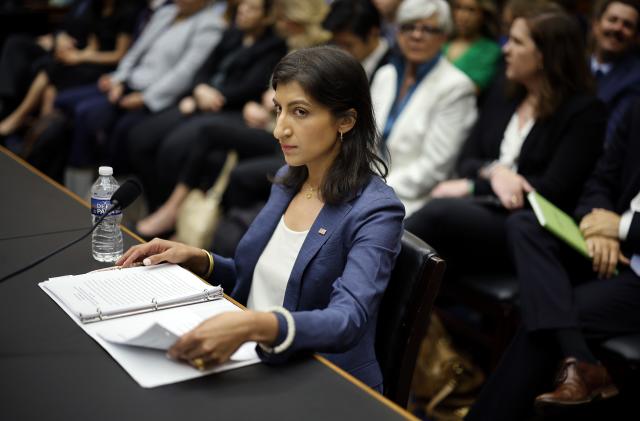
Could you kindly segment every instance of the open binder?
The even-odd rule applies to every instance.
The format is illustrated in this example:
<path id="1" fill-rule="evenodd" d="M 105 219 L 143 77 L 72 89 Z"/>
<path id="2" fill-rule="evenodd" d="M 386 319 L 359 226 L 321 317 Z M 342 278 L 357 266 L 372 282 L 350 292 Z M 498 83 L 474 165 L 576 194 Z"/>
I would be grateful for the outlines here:
<path id="1" fill-rule="evenodd" d="M 224 295 L 221 286 L 211 286 L 187 270 L 177 265 L 164 264 L 151 267 L 138 267 L 119 270 L 100 271 L 83 274 L 52 278 L 42 283 L 42 287 L 59 299 L 82 323 L 87 323 L 127 316 L 219 299 Z"/>
<path id="2" fill-rule="evenodd" d="M 224 312 L 242 310 L 224 297 L 222 287 L 210 285 L 180 266 L 169 264 L 148 267 L 139 267 L 116 270 L 101 270 L 84 274 L 52 278 L 38 284 L 70 317 L 85 332 L 104 348 L 139 385 L 148 388 L 173 383 L 258 363 L 259 359 L 255 350 L 256 342 L 246 342 L 230 358 L 228 362 L 201 371 L 183 362 L 169 359 L 162 350 L 168 349 L 179 337 L 207 319 Z"/>

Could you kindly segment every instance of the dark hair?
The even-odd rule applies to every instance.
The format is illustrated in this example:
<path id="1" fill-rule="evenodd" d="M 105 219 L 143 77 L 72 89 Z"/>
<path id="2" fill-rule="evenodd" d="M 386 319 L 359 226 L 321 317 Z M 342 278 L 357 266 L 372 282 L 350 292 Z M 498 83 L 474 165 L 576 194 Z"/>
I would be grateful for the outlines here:
<path id="1" fill-rule="evenodd" d="M 587 64 L 585 42 L 577 21 L 562 11 L 553 10 L 524 18 L 526 22 L 532 39 L 542 57 L 542 84 L 536 111 L 536 117 L 543 119 L 550 116 L 564 100 L 577 93 L 591 92 L 593 85 L 593 80 Z M 524 92 L 521 86 L 519 91 Z"/>
<path id="2" fill-rule="evenodd" d="M 348 117 L 352 109 L 356 111 L 354 127 L 344 135 L 339 152 L 324 178 L 320 190 L 323 200 L 330 204 L 338 204 L 350 199 L 356 191 L 365 185 L 373 174 L 379 174 L 384 177 L 388 170 L 383 160 L 376 153 L 379 138 L 374 118 L 368 80 L 360 63 L 349 54 L 335 47 L 327 46 L 320 46 L 295 51 L 287 55 L 276 65 L 271 82 L 273 89 L 277 89 L 278 85 L 296 82 L 317 102 L 327 107 L 335 118 Z M 293 167 L 282 177 L 273 181 L 298 191 L 308 177 L 307 166 Z"/>
<path id="3" fill-rule="evenodd" d="M 476 3 L 482 14 L 482 24 L 479 30 L 480 34 L 489 39 L 495 39 L 498 34 L 498 17 L 497 8 L 495 0 L 475 0 Z M 455 2 L 452 2 L 452 11 L 455 11 Z M 454 27 L 454 32 L 458 32 L 457 31 Z"/>
<path id="4" fill-rule="evenodd" d="M 336 0 L 331 4 L 331 8 L 323 23 L 325 29 L 334 33 L 345 31 L 355 34 L 365 42 L 372 28 L 380 28 L 381 24 L 380 14 L 370 0 Z"/>
<path id="5" fill-rule="evenodd" d="M 613 3 L 620 3 L 628 6 L 634 8 L 640 18 L 640 1 L 636 0 L 602 0 L 595 4 L 594 11 L 594 17 L 597 21 L 602 17 L 609 6 Z"/>

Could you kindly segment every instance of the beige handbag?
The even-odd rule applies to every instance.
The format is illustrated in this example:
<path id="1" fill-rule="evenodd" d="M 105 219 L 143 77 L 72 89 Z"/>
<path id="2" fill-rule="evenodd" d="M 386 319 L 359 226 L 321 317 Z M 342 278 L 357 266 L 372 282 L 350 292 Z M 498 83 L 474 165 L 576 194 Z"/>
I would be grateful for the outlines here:
<path id="1" fill-rule="evenodd" d="M 226 160 L 220 173 L 215 183 L 208 191 L 204 192 L 199 189 L 194 189 L 190 191 L 187 197 L 181 206 L 177 216 L 175 240 L 190 245 L 201 248 L 209 248 L 212 238 L 221 216 L 220 206 L 220 202 L 228 184 L 230 175 L 237 163 L 237 153 L 231 150 L 227 155 Z"/>

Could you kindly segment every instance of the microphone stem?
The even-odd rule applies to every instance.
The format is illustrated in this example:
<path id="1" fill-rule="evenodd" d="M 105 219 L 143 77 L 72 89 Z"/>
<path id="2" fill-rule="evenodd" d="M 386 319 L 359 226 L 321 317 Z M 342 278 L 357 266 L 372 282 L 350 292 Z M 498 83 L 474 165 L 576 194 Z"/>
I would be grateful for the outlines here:
<path id="1" fill-rule="evenodd" d="M 0 279 L 0 283 L 1 283 L 37 265 L 56 254 L 74 245 L 85 238 L 94 231 L 97 227 L 109 214 L 111 212 L 119 206 L 119 203 L 113 203 L 99 218 L 90 230 L 78 238 L 58 249 L 38 259 L 24 267 L 21 268 L 1 278 Z"/>

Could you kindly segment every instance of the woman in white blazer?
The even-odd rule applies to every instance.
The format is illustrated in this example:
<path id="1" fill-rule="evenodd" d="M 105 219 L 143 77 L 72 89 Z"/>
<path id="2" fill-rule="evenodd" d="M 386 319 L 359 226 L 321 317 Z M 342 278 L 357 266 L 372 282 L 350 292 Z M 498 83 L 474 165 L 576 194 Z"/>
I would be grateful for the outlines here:
<path id="1" fill-rule="evenodd" d="M 405 206 L 407 217 L 426 203 L 430 191 L 437 183 L 450 177 L 458 154 L 477 115 L 474 85 L 470 79 L 441 56 L 440 51 L 452 27 L 451 14 L 447 2 L 443 0 L 404 0 L 397 13 L 398 32 L 397 42 L 402 54 L 378 71 L 373 81 L 371 91 L 378 127 L 389 150 L 390 170 L 387 180 Z"/>

